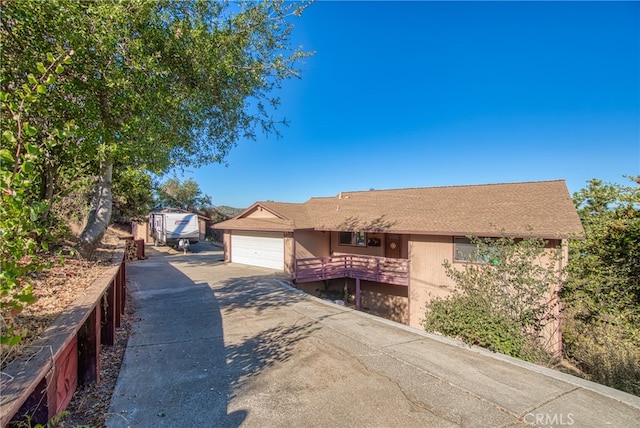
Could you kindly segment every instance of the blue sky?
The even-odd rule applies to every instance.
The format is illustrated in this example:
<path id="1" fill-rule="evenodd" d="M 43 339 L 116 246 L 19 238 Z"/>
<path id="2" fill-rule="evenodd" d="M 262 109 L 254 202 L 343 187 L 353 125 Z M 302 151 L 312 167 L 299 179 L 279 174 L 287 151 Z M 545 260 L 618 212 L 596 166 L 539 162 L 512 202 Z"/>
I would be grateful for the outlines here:
<path id="1" fill-rule="evenodd" d="M 314 3 L 295 24 L 292 43 L 317 53 L 304 61 L 302 79 L 286 81 L 278 94 L 283 102 L 276 115 L 289 121 L 280 138 L 260 136 L 256 141 L 240 141 L 227 158 L 228 166 L 216 165 L 188 170 L 179 178 L 193 178 L 215 204 L 244 208 L 259 200 L 302 202 L 313 196 L 333 196 L 341 191 L 565 179 L 571 193 L 584 187 L 590 178 L 627 184 L 622 175 L 640 175 L 640 2 L 322 2 Z"/>

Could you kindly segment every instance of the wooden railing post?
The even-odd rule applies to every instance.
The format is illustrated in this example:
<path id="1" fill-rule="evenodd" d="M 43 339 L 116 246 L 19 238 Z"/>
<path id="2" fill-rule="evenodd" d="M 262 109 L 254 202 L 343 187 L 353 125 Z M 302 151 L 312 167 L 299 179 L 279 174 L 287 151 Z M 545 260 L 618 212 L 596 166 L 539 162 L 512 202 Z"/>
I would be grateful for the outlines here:
<path id="1" fill-rule="evenodd" d="M 7 365 L 3 370 L 3 375 L 0 379 L 0 427 L 4 428 L 12 421 L 23 423 L 25 414 L 29 416 L 32 424 L 47 424 L 52 417 L 64 410 L 70 401 L 79 383 L 99 382 L 100 356 L 100 344 L 113 345 L 115 339 L 117 315 L 124 313 L 126 282 L 125 265 L 124 261 L 118 266 L 114 266 L 108 273 L 94 281 L 91 286 L 42 333 L 31 345 L 36 351 L 28 356 L 20 357 Z M 104 313 L 106 323 L 101 327 L 101 318 Z"/>
<path id="2" fill-rule="evenodd" d="M 101 343 L 111 347 L 115 343 L 116 320 L 116 299 L 115 280 L 113 280 L 109 286 L 103 299 L 101 299 L 101 305 L 105 318 L 101 331 Z"/>
<path id="3" fill-rule="evenodd" d="M 78 381 L 81 385 L 100 381 L 100 361 L 99 357 L 100 349 L 100 337 L 101 333 L 100 328 L 101 313 L 99 305 L 93 309 L 91 314 L 85 322 L 78 332 Z"/>

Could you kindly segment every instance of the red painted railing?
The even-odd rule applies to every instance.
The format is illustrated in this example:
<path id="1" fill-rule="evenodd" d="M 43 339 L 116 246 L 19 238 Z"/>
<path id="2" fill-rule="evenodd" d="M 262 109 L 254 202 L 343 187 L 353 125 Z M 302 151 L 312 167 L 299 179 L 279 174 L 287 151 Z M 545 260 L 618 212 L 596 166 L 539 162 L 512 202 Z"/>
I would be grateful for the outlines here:
<path id="1" fill-rule="evenodd" d="M 40 335 L 38 339 L 26 347 L 29 351 L 6 366 L 0 375 L 0 427 L 7 427 L 10 421 L 24 421 L 26 416 L 30 416 L 32 424 L 44 424 L 67 407 L 78 385 L 88 383 L 100 382 L 100 344 L 111 345 L 115 343 L 116 328 L 121 326 L 121 314 L 124 314 L 126 283 L 125 261 L 122 254 L 120 263 L 101 276 Z"/>
<path id="2" fill-rule="evenodd" d="M 301 283 L 341 278 L 351 278 L 405 286 L 409 286 L 409 264 L 407 259 L 390 258 L 350 254 L 342 254 L 324 257 L 297 259 L 295 266 L 295 281 Z"/>

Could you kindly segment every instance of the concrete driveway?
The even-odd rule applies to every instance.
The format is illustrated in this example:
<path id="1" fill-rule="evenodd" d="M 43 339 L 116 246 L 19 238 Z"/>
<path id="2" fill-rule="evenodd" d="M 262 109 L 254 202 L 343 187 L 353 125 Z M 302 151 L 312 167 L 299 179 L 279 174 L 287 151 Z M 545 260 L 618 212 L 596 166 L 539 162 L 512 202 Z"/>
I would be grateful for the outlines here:
<path id="1" fill-rule="evenodd" d="M 109 427 L 506 427 L 517 426 L 640 427 L 640 398 L 603 386 L 444 339 L 385 320 L 319 301 L 287 286 L 284 276 L 267 269 L 222 263 L 222 254 L 203 242 L 193 248 L 195 252 L 185 255 L 169 249 L 148 250 L 149 260 L 130 263 L 127 268 L 132 301 L 136 309 L 136 320 L 110 407 Z"/>

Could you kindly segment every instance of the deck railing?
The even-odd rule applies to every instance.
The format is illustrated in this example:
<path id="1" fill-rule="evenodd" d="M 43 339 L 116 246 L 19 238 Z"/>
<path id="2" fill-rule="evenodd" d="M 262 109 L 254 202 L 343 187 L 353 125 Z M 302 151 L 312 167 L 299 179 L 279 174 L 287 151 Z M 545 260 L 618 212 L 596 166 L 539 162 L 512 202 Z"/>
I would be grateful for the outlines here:
<path id="1" fill-rule="evenodd" d="M 124 313 L 126 274 L 124 252 L 118 255 L 119 263 L 95 280 L 74 303 L 52 322 L 46 330 L 31 344 L 27 346 L 29 352 L 10 363 L 0 373 L 0 427 L 5 428 L 12 420 L 26 425 L 37 424 L 45 425 L 53 416 L 64 410 L 69 403 L 78 385 L 100 382 L 100 345 L 114 345 L 116 338 L 116 328 L 120 327 L 121 317 Z M 25 416 L 30 418 L 30 423 L 25 422 Z"/>
<path id="2" fill-rule="evenodd" d="M 407 259 L 390 258 L 351 254 L 341 254 L 324 257 L 297 259 L 295 266 L 295 281 L 301 283 L 333 279 L 342 278 L 352 278 L 397 285 L 408 286 L 409 282 L 409 264 Z"/>

